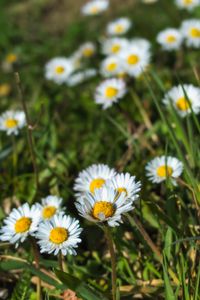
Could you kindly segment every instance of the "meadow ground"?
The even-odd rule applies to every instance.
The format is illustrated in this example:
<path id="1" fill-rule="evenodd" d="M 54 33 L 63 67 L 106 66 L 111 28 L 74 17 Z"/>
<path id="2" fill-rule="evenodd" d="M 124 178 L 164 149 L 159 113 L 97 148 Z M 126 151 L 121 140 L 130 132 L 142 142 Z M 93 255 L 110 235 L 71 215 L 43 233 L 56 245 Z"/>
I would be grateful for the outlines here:
<path id="1" fill-rule="evenodd" d="M 30 1 L 0 0 L 0 62 L 1 66 L 0 85 L 0 221 L 1 225 L 0 238 L 0 299 L 43 300 L 61 299 L 68 300 L 150 299 L 155 300 L 200 300 L 199 238 L 200 232 L 200 185 L 199 181 L 200 153 L 199 149 L 200 73 L 200 2 L 192 0 L 187 3 L 198 3 L 192 10 L 182 9 L 175 4 L 175 0 L 159 0 L 150 4 L 138 0 L 110 0 L 109 8 L 97 16 L 88 16 L 81 14 L 81 7 L 88 1 L 78 0 L 34 0 Z M 123 36 L 126 45 L 119 54 L 114 47 L 114 59 L 122 65 L 118 73 L 113 73 L 113 66 L 102 71 L 101 63 L 108 56 L 111 39 L 103 53 L 102 48 L 108 38 L 106 31 L 107 23 L 121 17 L 127 17 L 131 22 L 131 27 Z M 57 221 L 41 221 L 43 209 L 48 207 L 48 214 L 54 210 L 54 204 L 45 203 L 34 205 L 49 195 L 56 196 L 63 199 L 61 212 L 79 220 L 82 229 L 76 255 L 73 255 L 73 245 L 78 243 L 79 227 L 75 228 L 75 221 L 70 219 L 65 230 L 62 213 Z M 94 164 L 105 164 L 119 173 L 128 173 L 136 178 L 130 178 L 130 186 L 120 186 L 123 174 L 119 182 L 96 165 L 89 175 L 81 177 L 75 194 L 74 183 L 80 172 Z M 47 74 L 45 67 L 50 60 L 57 57 L 69 58 L 68 65 L 72 70 L 65 81 L 61 82 L 64 69 L 62 65 L 55 65 L 56 74 Z M 175 39 L 172 35 L 161 45 L 157 40 L 158 32 L 171 27 L 176 28 L 180 38 L 180 44 L 172 51 L 166 50 L 166 43 L 173 44 Z M 109 78 L 108 71 L 120 81 L 105 94 L 109 99 L 102 99 L 102 87 L 99 93 L 101 98 L 98 104 L 96 87 Z M 16 110 L 25 111 L 25 121 L 20 121 L 3 113 Z M 181 25 L 188 19 L 196 19 L 189 38 Z M 51 229 L 42 252 L 36 241 L 44 239 L 39 235 Z M 80 50 L 80 46 L 89 41 L 95 44 L 94 53 Z M 151 178 L 147 176 L 147 163 L 160 156 L 166 156 L 154 165 L 149 165 Z M 118 227 L 113 220 L 118 213 L 123 222 Z M 167 92 L 179 84 L 179 91 L 167 96 Z M 125 84 L 124 94 L 115 99 L 116 94 Z M 33 211 L 26 207 L 19 214 L 20 207 L 27 202 Z M 126 55 L 130 54 L 129 66 L 125 67 Z M 86 77 L 84 70 L 92 70 L 93 75 Z M 145 63 L 136 70 L 135 65 L 141 60 Z M 73 230 L 78 231 L 73 241 L 68 238 L 73 236 Z M 146 39 L 140 45 L 134 38 Z M 55 249 L 60 246 L 58 253 L 49 253 Z M 93 221 L 85 218 L 87 211 Z M 169 156 L 178 159 L 170 163 Z M 14 213 L 14 220 L 8 219 Z M 135 50 L 137 55 L 130 52 Z M 51 241 L 51 248 L 47 247 Z M 69 222 L 73 223 L 70 229 Z"/>

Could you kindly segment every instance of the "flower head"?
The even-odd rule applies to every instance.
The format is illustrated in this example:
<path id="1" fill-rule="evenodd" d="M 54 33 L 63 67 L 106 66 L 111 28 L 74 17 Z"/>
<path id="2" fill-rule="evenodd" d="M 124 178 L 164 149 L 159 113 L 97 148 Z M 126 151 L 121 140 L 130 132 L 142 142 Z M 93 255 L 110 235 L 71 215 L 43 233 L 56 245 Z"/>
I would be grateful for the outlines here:
<path id="1" fill-rule="evenodd" d="M 193 113 L 198 114 L 200 111 L 200 88 L 194 86 L 190 84 L 186 84 L 182 85 L 179 85 L 174 87 L 166 93 L 164 99 L 163 98 L 163 103 L 168 106 L 172 105 L 177 112 L 181 117 L 184 117 L 189 114 L 193 111 Z"/>
<path id="2" fill-rule="evenodd" d="M 199 48 L 200 46 L 200 20 L 196 19 L 189 19 L 191 20 L 186 20 L 182 22 L 181 29 L 182 34 L 186 42 L 186 45 L 189 47 Z"/>
<path id="3" fill-rule="evenodd" d="M 45 67 L 45 75 L 46 79 L 51 80 L 58 84 L 66 83 L 66 82 L 75 69 L 75 66 L 73 61 L 74 60 L 61 57 L 56 57 L 58 58 L 54 58 L 47 63 Z"/>
<path id="4" fill-rule="evenodd" d="M 126 33 L 127 33 L 131 26 L 131 21 L 127 18 L 123 17 L 125 18 L 121 18 L 114 20 L 115 21 L 109 23 L 107 27 L 107 34 L 110 35 L 122 35 Z"/>
<path id="5" fill-rule="evenodd" d="M 49 220 L 55 215 L 61 212 L 62 210 L 61 206 L 62 204 L 63 199 L 57 196 L 50 195 L 42 199 L 42 204 L 37 204 L 40 210 L 41 214 L 41 219 L 44 220 Z"/>
<path id="6" fill-rule="evenodd" d="M 186 9 L 190 11 L 194 9 L 196 7 L 200 5 L 200 0 L 177 0 L 175 1 L 177 6 L 182 9 Z"/>
<path id="7" fill-rule="evenodd" d="M 81 57 L 85 58 L 89 58 L 93 56 L 94 56 L 96 49 L 95 45 L 93 45 L 95 44 L 91 42 L 87 42 L 83 44 L 82 44 L 78 50 L 78 53 L 79 51 Z"/>
<path id="8" fill-rule="evenodd" d="M 13 134 L 16 135 L 18 134 L 20 129 L 24 127 L 26 123 L 24 111 L 5 111 L 0 117 L 0 130 L 3 131 L 4 131 L 9 135 Z"/>
<path id="9" fill-rule="evenodd" d="M 179 30 L 172 28 L 168 28 L 160 32 L 159 33 L 157 36 L 157 42 L 161 45 L 163 49 L 168 51 L 180 49 L 181 43 L 182 45 L 183 38 L 181 33 Z"/>
<path id="10" fill-rule="evenodd" d="M 126 49 L 129 44 L 128 40 L 124 38 L 121 38 L 116 37 L 112 38 L 106 39 L 102 41 L 102 52 L 106 55 L 117 55 L 124 49 Z"/>
<path id="11" fill-rule="evenodd" d="M 112 188 L 107 186 L 97 189 L 94 193 L 87 193 L 81 197 L 75 204 L 78 211 L 80 215 L 90 221 L 98 223 L 106 222 L 110 226 L 118 226 L 122 221 L 122 214 L 123 214 L 133 209 L 132 205 L 132 201 L 126 201 L 126 196 L 125 192 L 119 193 Z"/>
<path id="12" fill-rule="evenodd" d="M 57 255 L 60 251 L 64 255 L 71 254 L 76 255 L 76 249 L 81 241 L 80 236 L 82 229 L 80 228 L 79 221 L 75 219 L 65 215 L 60 214 L 54 216 L 51 220 L 40 223 L 38 230 L 36 234 L 36 238 L 38 239 L 38 245 L 39 243 L 41 253 L 47 253 Z"/>
<path id="13" fill-rule="evenodd" d="M 16 244 L 16 248 L 20 243 L 24 242 L 27 237 L 34 234 L 37 230 L 40 219 L 40 212 L 37 206 L 35 205 L 31 206 L 31 207 L 26 203 L 24 204 L 18 208 L 14 208 L 11 212 L 9 216 L 4 220 L 4 226 L 1 228 L 0 233 L 0 239 L 3 241 L 7 241 L 13 244 Z"/>
<path id="14" fill-rule="evenodd" d="M 90 1 L 83 6 L 81 10 L 83 15 L 91 16 L 96 15 L 98 15 L 106 10 L 108 10 L 107 9 L 109 5 L 109 1 L 107 0 L 94 0 Z"/>
<path id="15" fill-rule="evenodd" d="M 101 66 L 101 67 L 100 71 L 103 76 L 108 77 L 116 76 L 122 74 L 123 74 L 124 70 L 123 68 L 123 64 L 122 63 L 117 55 L 110 55 L 102 61 Z"/>
<path id="16" fill-rule="evenodd" d="M 146 169 L 146 173 L 150 180 L 154 183 L 159 183 L 168 179 L 175 185 L 176 185 L 176 181 L 174 179 L 178 178 L 181 174 L 183 170 L 183 166 L 182 162 L 177 159 L 177 158 L 169 156 L 160 156 L 162 157 L 157 157 L 155 158 L 147 164 Z"/>
<path id="17" fill-rule="evenodd" d="M 126 91 L 126 85 L 124 81 L 125 80 L 113 78 L 112 79 L 108 79 L 104 81 L 96 88 L 95 97 L 95 101 L 97 104 L 101 104 L 103 107 L 103 109 L 107 109 L 108 107 L 112 106 L 113 103 L 115 103 L 125 95 Z"/>

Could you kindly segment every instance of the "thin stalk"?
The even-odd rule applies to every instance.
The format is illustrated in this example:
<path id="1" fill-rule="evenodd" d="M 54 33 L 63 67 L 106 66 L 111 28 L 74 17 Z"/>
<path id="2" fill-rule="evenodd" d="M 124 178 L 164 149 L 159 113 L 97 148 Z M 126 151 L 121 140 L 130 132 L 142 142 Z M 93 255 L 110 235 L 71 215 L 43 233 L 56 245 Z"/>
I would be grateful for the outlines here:
<path id="1" fill-rule="evenodd" d="M 59 252 L 58 257 L 58 261 L 59 267 L 62 272 L 64 272 L 64 260 L 63 256 L 61 252 Z"/>
<path id="2" fill-rule="evenodd" d="M 27 108 L 26 103 L 24 99 L 22 90 L 20 78 L 19 73 L 16 72 L 15 74 L 15 78 L 17 86 L 19 98 L 22 104 L 23 110 L 25 114 L 27 126 L 26 125 L 27 130 L 27 134 L 28 142 L 29 145 L 32 162 L 35 176 L 35 181 L 37 192 L 39 188 L 39 179 L 37 166 L 36 162 L 36 158 L 34 150 L 34 145 L 32 133 L 33 128 L 31 124 Z"/>
<path id="3" fill-rule="evenodd" d="M 33 252 L 36 268 L 39 270 L 40 269 L 39 260 L 40 255 L 38 249 L 37 245 L 34 239 L 35 238 L 31 238 L 31 241 Z M 37 281 L 37 286 L 36 297 L 37 295 L 36 299 L 38 300 L 41 300 L 42 299 L 41 294 L 41 280 L 38 276 Z"/>
<path id="4" fill-rule="evenodd" d="M 108 246 L 111 258 L 111 262 L 112 276 L 112 299 L 115 300 L 116 300 L 116 293 L 117 289 L 116 282 L 117 277 L 116 270 L 116 257 L 115 253 L 114 244 L 110 230 L 108 226 L 105 226 L 104 229 L 105 234 L 108 244 Z"/>

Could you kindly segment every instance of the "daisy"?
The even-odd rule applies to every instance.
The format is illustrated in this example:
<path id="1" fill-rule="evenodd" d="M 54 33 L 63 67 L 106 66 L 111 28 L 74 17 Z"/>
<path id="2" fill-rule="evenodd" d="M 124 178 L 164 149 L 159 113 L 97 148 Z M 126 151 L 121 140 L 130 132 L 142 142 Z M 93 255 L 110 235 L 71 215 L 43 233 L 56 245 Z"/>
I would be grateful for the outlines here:
<path id="1" fill-rule="evenodd" d="M 38 239 L 38 243 L 40 247 L 40 252 L 45 253 L 57 255 L 59 252 L 63 255 L 71 254 L 76 255 L 76 249 L 81 241 L 80 236 L 82 229 L 80 228 L 79 221 L 75 219 L 65 215 L 60 214 L 54 216 L 51 220 L 44 222 L 40 223 L 38 230 L 36 234 L 36 238 Z"/>
<path id="2" fill-rule="evenodd" d="M 53 216 L 57 214 L 61 211 L 61 207 L 63 199 L 57 196 L 50 195 L 42 199 L 42 205 L 40 204 L 38 204 L 38 206 L 40 209 L 41 214 L 41 218 L 44 220 L 48 220 L 52 218 Z"/>
<path id="3" fill-rule="evenodd" d="M 141 48 L 140 46 L 135 44 L 135 46 L 131 46 L 124 50 L 120 53 L 120 56 L 123 62 L 126 73 L 130 75 L 130 76 L 137 77 L 141 75 L 147 68 L 149 66 L 150 60 L 150 51 L 145 48 Z"/>
<path id="4" fill-rule="evenodd" d="M 115 176 L 116 172 L 115 170 L 108 167 L 107 165 L 103 164 L 94 164 L 89 167 L 78 174 L 78 176 L 75 181 L 74 188 L 75 193 L 76 191 L 76 196 L 78 197 L 86 193 L 87 192 L 93 193 L 98 189 L 104 186 L 107 179 L 109 179 Z"/>
<path id="5" fill-rule="evenodd" d="M 15 207 L 11 212 L 10 214 L 4 221 L 4 226 L 1 228 L 0 233 L 0 239 L 3 241 L 7 241 L 13 244 L 16 244 L 16 247 L 21 243 L 25 241 L 26 238 L 30 235 L 34 235 L 35 231 L 37 230 L 40 219 L 40 212 L 37 206 L 35 205 L 34 205 L 30 207 L 28 203 L 26 203 L 16 209 Z"/>
<path id="6" fill-rule="evenodd" d="M 122 64 L 122 63 L 117 55 L 113 55 L 109 56 L 105 59 L 102 61 L 100 69 L 101 74 L 105 77 L 111 77 L 117 75 L 123 74 L 124 70 Z"/>
<path id="7" fill-rule="evenodd" d="M 78 51 L 80 52 L 80 56 L 84 57 L 85 58 L 89 58 L 93 56 L 94 56 L 96 49 L 95 45 L 93 45 L 95 44 L 91 42 L 87 42 L 82 45 L 80 47 Z"/>
<path id="8" fill-rule="evenodd" d="M 194 86 L 190 84 L 185 84 L 183 85 L 179 85 L 174 87 L 166 93 L 164 99 L 163 98 L 163 103 L 168 106 L 173 105 L 174 108 L 178 113 L 181 117 L 184 117 L 189 114 L 190 114 L 192 110 L 195 114 L 198 114 L 200 110 L 200 88 Z"/>
<path id="9" fill-rule="evenodd" d="M 125 213 L 133 209 L 132 205 L 132 201 L 126 201 L 126 196 L 124 192 L 120 194 L 112 188 L 106 186 L 102 188 L 97 190 L 96 190 L 94 194 L 90 193 L 86 193 L 86 194 L 82 196 L 80 200 L 75 203 L 76 207 L 80 215 L 90 221 L 98 223 L 99 222 L 106 222 L 110 226 L 114 227 L 119 225 L 122 221 L 121 216 Z"/>
<path id="10" fill-rule="evenodd" d="M 146 39 L 142 38 L 134 38 L 129 42 L 129 46 L 135 46 L 139 48 L 142 48 L 143 50 L 146 49 L 144 50 L 149 51 L 151 47 L 151 43 Z"/>
<path id="11" fill-rule="evenodd" d="M 184 8 L 190 11 L 194 9 L 196 7 L 200 5 L 200 0 L 176 0 L 176 4 L 178 7 L 182 9 L 183 8 Z"/>
<path id="12" fill-rule="evenodd" d="M 11 86 L 10 85 L 6 83 L 2 83 L 1 85 L 0 83 L 0 97 L 4 97 L 8 96 L 11 90 Z"/>
<path id="13" fill-rule="evenodd" d="M 94 69 L 86 69 L 83 71 L 81 71 L 73 74 L 69 77 L 67 81 L 67 85 L 73 87 L 71 86 L 75 86 L 83 82 L 88 79 L 95 77 L 97 75 L 97 71 Z"/>
<path id="14" fill-rule="evenodd" d="M 162 157 L 157 157 L 155 158 L 147 164 L 146 168 L 147 176 L 153 183 L 159 183 L 166 180 L 167 178 L 171 180 L 174 185 L 176 185 L 176 181 L 174 179 L 178 178 L 181 174 L 183 170 L 183 166 L 182 162 L 177 159 L 177 158 L 169 156 L 160 156 Z"/>
<path id="15" fill-rule="evenodd" d="M 97 104 L 101 104 L 103 109 L 107 109 L 109 107 L 113 105 L 111 104 L 118 102 L 118 100 L 122 98 L 125 94 L 127 90 L 126 89 L 126 85 L 124 81 L 125 80 L 120 79 L 112 78 L 104 81 L 96 88 L 95 95 L 95 101 Z"/>
<path id="16" fill-rule="evenodd" d="M 183 21 L 181 26 L 181 30 L 182 34 L 186 41 L 186 45 L 189 47 L 199 48 L 200 46 L 200 20 L 196 19 L 192 19 L 184 21 Z"/>
<path id="17" fill-rule="evenodd" d="M 160 32 L 159 33 L 157 36 L 157 42 L 161 45 L 163 49 L 168 51 L 180 49 L 180 47 L 182 43 L 183 38 L 182 35 L 179 30 L 172 28 L 168 28 Z"/>
<path id="18" fill-rule="evenodd" d="M 12 135 L 10 134 L 18 135 L 20 129 L 24 127 L 26 123 L 26 120 L 25 115 L 23 111 L 5 111 L 0 117 L 0 130 L 2 131 L 6 131 L 7 135 Z"/>
<path id="19" fill-rule="evenodd" d="M 109 5 L 109 1 L 105 0 L 93 0 L 89 2 L 84 5 L 81 10 L 83 15 L 98 15 L 104 11 L 107 10 L 107 9 Z"/>
<path id="20" fill-rule="evenodd" d="M 141 189 L 141 184 L 140 182 L 136 182 L 136 180 L 135 176 L 132 176 L 128 173 L 124 173 L 126 174 L 121 173 L 116 175 L 112 178 L 106 181 L 106 185 L 113 188 L 116 191 L 120 194 L 123 192 L 125 193 L 126 199 L 128 199 L 132 201 L 135 201 L 139 197 L 138 193 Z"/>
<path id="21" fill-rule="evenodd" d="M 119 54 L 122 50 L 127 48 L 129 44 L 128 40 L 124 38 L 112 38 L 108 39 L 105 39 L 102 43 L 102 52 L 106 55 L 115 55 Z"/>
<path id="22" fill-rule="evenodd" d="M 115 21 L 109 23 L 106 30 L 108 35 L 122 35 L 126 33 L 127 33 L 131 26 L 131 21 L 127 18 L 121 18 L 114 20 Z"/>
<path id="23" fill-rule="evenodd" d="M 51 80 L 58 84 L 60 84 L 65 83 L 70 75 L 71 75 L 75 68 L 73 61 L 70 59 L 69 59 L 62 57 L 56 57 L 58 58 L 54 58 L 47 63 L 45 67 L 45 75 L 46 79 Z"/>

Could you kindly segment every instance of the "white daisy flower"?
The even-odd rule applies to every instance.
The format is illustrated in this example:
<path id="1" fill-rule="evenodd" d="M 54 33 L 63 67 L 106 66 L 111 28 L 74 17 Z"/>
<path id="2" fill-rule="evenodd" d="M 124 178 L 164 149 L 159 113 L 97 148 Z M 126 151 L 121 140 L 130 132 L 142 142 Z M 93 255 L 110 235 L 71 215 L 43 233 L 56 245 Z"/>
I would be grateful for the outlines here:
<path id="1" fill-rule="evenodd" d="M 16 244 L 16 248 L 20 243 L 24 242 L 26 238 L 30 235 L 34 235 L 35 231 L 37 230 L 40 219 L 40 211 L 37 205 L 32 205 L 30 208 L 29 204 L 26 203 L 24 204 L 18 208 L 14 208 L 9 215 L 4 221 L 4 226 L 1 228 L 0 233 L 0 240 L 5 241 L 7 241 L 13 244 Z"/>
<path id="2" fill-rule="evenodd" d="M 183 170 L 183 166 L 182 162 L 177 159 L 177 158 L 169 156 L 160 156 L 162 157 L 157 157 L 155 158 L 147 164 L 146 169 L 145 167 L 147 176 L 154 183 L 160 183 L 168 178 L 172 180 L 170 181 L 175 185 L 176 185 L 176 181 L 174 179 L 178 178 L 181 174 Z"/>
<path id="3" fill-rule="evenodd" d="M 194 9 L 196 7 L 200 5 L 200 0 L 177 0 L 175 1 L 177 6 L 182 9 L 186 9 L 190 11 Z"/>
<path id="4" fill-rule="evenodd" d="M 185 39 L 186 43 L 187 46 L 190 47 L 199 48 L 200 46 L 200 20 L 196 19 L 189 19 L 191 20 L 186 20 L 182 22 L 181 29 L 182 34 Z"/>
<path id="5" fill-rule="evenodd" d="M 178 30 L 174 28 L 168 28 L 158 33 L 157 38 L 157 42 L 161 45 L 163 49 L 168 51 L 180 49 L 183 39 L 183 37 L 179 30 Z"/>
<path id="6" fill-rule="evenodd" d="M 166 93 L 164 99 L 163 98 L 163 103 L 168 106 L 173 105 L 174 108 L 182 118 L 189 114 L 190 114 L 192 110 L 197 115 L 200 111 L 200 88 L 194 86 L 190 84 L 184 84 L 183 86 L 179 85 L 174 87 Z"/>
<path id="7" fill-rule="evenodd" d="M 67 81 L 67 85 L 73 87 L 71 86 L 75 86 L 79 84 L 80 84 L 88 79 L 95 77 L 97 75 L 97 71 L 94 69 L 86 69 L 83 71 L 81 71 L 73 74 L 69 77 Z"/>
<path id="8" fill-rule="evenodd" d="M 94 164 L 82 171 L 78 174 L 78 176 L 75 181 L 74 188 L 77 197 L 81 196 L 85 193 L 87 192 L 94 193 L 96 189 L 102 188 L 105 184 L 106 180 L 111 178 L 116 175 L 116 171 L 115 170 L 108 167 L 107 165 L 103 164 Z"/>
<path id="9" fill-rule="evenodd" d="M 109 38 L 111 39 L 106 39 L 102 41 L 102 52 L 106 55 L 116 55 L 120 53 L 122 51 L 128 47 L 129 43 L 127 39 L 123 38 Z"/>
<path id="10" fill-rule="evenodd" d="M 139 197 L 138 193 L 141 189 L 141 183 L 136 181 L 136 177 L 134 176 L 132 176 L 128 173 L 124 173 L 126 174 L 121 173 L 116 175 L 112 178 L 107 180 L 106 183 L 107 186 L 111 187 L 120 194 L 123 192 L 125 193 L 126 199 L 128 199 L 132 201 L 135 201 Z"/>
<path id="11" fill-rule="evenodd" d="M 42 204 L 37 204 L 40 210 L 41 214 L 41 219 L 45 220 L 49 220 L 50 219 L 55 215 L 59 213 L 62 209 L 61 207 L 63 199 L 57 196 L 49 195 L 41 200 L 42 202 Z"/>
<path id="12" fill-rule="evenodd" d="M 66 82 L 69 77 L 73 72 L 75 68 L 73 60 L 62 57 L 57 57 L 52 59 L 46 64 L 45 69 L 45 78 L 49 80 L 51 80 L 58 84 L 61 84 Z"/>
<path id="13" fill-rule="evenodd" d="M 106 187 L 96 190 L 94 194 L 90 193 L 87 193 L 80 198 L 81 199 L 75 203 L 76 207 L 80 215 L 90 221 L 95 222 L 107 222 L 109 226 L 118 226 L 122 221 L 121 216 L 125 213 L 133 209 L 132 205 L 132 201 L 126 201 L 126 196 L 124 192 L 120 194 L 110 187 L 104 186 Z"/>
<path id="14" fill-rule="evenodd" d="M 145 48 L 141 48 L 138 44 L 138 46 L 134 45 L 136 46 L 131 46 L 124 50 L 120 53 L 120 56 L 123 62 L 125 70 L 125 72 L 131 76 L 136 77 L 140 76 L 147 68 L 149 66 L 150 60 L 150 51 Z"/>
<path id="15" fill-rule="evenodd" d="M 78 50 L 79 53 L 80 51 L 80 56 L 85 58 L 89 58 L 93 56 L 94 56 L 94 55 L 96 51 L 96 45 L 95 47 L 94 43 L 90 42 L 85 42 L 87 43 L 82 44 Z"/>
<path id="16" fill-rule="evenodd" d="M 132 24 L 130 20 L 130 19 L 123 17 L 125 18 L 119 18 L 111 22 L 107 25 L 107 29 L 106 30 L 108 35 L 122 35 L 126 33 L 127 33 L 130 28 Z"/>
<path id="17" fill-rule="evenodd" d="M 22 129 L 26 124 L 26 120 L 25 115 L 23 111 L 5 111 L 0 117 L 0 130 L 2 131 L 6 131 L 7 135 L 12 135 L 10 134 L 18 135 L 20 129 Z"/>
<path id="18" fill-rule="evenodd" d="M 129 46 L 135 46 L 144 50 L 145 49 L 146 51 L 150 51 L 151 47 L 151 43 L 146 39 L 142 38 L 135 38 L 131 39 L 131 40 L 129 44 Z"/>
<path id="19" fill-rule="evenodd" d="M 118 102 L 118 100 L 122 98 L 126 93 L 126 85 L 124 81 L 125 80 L 120 79 L 112 78 L 104 81 L 96 88 L 95 95 L 95 101 L 97 104 L 101 104 L 103 109 L 107 109 L 109 107 L 113 105 L 111 104 Z"/>
<path id="20" fill-rule="evenodd" d="M 117 55 L 112 55 L 103 60 L 101 64 L 100 71 L 102 75 L 102 76 L 107 77 L 111 77 L 117 75 L 123 74 L 124 71 L 122 63 Z"/>
<path id="21" fill-rule="evenodd" d="M 68 254 L 72 255 L 76 255 L 76 249 L 81 241 L 80 236 L 82 229 L 80 228 L 79 221 L 75 219 L 65 215 L 60 214 L 54 216 L 51 220 L 44 222 L 40 223 L 38 230 L 36 234 L 36 238 L 38 239 L 38 243 L 40 247 L 40 253 L 47 253 L 56 255 L 61 252 L 63 256 Z"/>
<path id="22" fill-rule="evenodd" d="M 108 10 L 107 9 L 109 5 L 109 1 L 105 0 L 92 0 L 84 5 L 81 10 L 83 15 L 88 15 L 86 16 L 94 15 L 98 15 L 106 10 Z"/>

